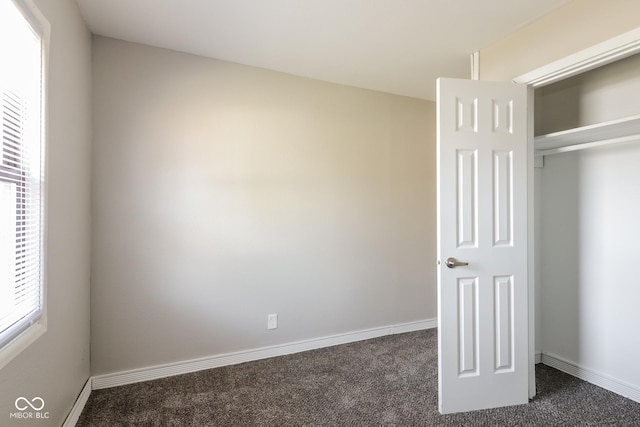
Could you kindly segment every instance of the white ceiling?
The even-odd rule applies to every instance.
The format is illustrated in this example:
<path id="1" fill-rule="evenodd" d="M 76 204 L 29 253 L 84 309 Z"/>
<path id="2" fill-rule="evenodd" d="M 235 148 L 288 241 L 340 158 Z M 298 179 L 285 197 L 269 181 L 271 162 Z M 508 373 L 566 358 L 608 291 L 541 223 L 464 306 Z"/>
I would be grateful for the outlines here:
<path id="1" fill-rule="evenodd" d="M 435 100 L 435 79 L 440 76 L 468 78 L 470 74 L 469 54 L 496 41 L 522 26 L 564 4 L 570 0 L 77 0 L 90 30 L 96 34 L 225 60 L 331 82 L 431 100 Z"/>

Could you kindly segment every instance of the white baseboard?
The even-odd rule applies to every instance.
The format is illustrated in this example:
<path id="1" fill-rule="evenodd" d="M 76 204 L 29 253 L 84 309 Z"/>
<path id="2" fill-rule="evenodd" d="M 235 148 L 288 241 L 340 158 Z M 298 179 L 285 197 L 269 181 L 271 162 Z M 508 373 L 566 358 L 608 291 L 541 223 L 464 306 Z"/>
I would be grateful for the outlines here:
<path id="1" fill-rule="evenodd" d="M 126 371 L 100 375 L 92 377 L 92 389 L 94 390 L 113 387 L 209 369 L 295 353 L 327 347 L 390 335 L 428 329 L 437 328 L 437 319 L 426 320 L 406 323 L 306 340 L 243 351 L 212 356 L 196 359 Z"/>
<path id="2" fill-rule="evenodd" d="M 92 388 L 92 380 L 90 377 L 86 382 L 81 392 L 64 422 L 62 427 L 75 427 L 90 395 Z"/>
<path id="3" fill-rule="evenodd" d="M 636 386 L 596 371 L 582 367 L 572 362 L 557 356 L 543 352 L 541 356 L 541 363 L 554 368 L 605 389 L 626 397 L 640 403 L 640 388 Z"/>

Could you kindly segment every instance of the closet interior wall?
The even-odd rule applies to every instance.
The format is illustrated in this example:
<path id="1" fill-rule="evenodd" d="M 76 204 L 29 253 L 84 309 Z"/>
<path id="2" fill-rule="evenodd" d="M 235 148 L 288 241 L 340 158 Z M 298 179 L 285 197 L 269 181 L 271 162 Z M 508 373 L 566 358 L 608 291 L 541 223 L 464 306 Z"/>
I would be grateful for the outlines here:
<path id="1" fill-rule="evenodd" d="M 636 338 L 640 325 L 640 279 L 637 272 L 640 237 L 640 135 L 637 140 L 627 143 L 546 156 L 543 169 L 536 169 L 536 203 L 537 309 L 536 350 L 640 391 L 640 341 Z M 536 90 L 535 97 L 535 134 L 540 135 L 640 114 L 640 54 Z"/>

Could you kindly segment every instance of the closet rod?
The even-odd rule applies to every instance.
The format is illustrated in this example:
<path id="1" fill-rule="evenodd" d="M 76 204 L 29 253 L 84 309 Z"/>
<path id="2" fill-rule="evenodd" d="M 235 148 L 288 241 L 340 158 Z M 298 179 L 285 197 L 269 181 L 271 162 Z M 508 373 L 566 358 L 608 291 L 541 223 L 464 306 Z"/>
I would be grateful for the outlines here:
<path id="1" fill-rule="evenodd" d="M 632 142 L 640 139 L 640 133 L 632 135 L 589 142 L 571 145 L 555 148 L 535 151 L 535 156 L 543 156 L 556 154 L 575 151 L 609 145 Z"/>

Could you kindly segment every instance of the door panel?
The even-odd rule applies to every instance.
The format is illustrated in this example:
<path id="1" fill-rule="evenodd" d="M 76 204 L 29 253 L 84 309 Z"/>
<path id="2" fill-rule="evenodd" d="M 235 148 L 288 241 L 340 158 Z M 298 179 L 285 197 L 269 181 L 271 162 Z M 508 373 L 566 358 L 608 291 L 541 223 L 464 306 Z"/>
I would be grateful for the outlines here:
<path id="1" fill-rule="evenodd" d="M 458 314 L 459 316 L 458 331 L 459 340 L 458 359 L 460 363 L 458 376 L 473 376 L 478 375 L 478 332 L 477 328 L 478 322 L 477 298 L 478 290 L 478 282 L 477 278 L 462 278 L 458 280 L 458 292 L 459 296 L 458 303 Z"/>
<path id="2" fill-rule="evenodd" d="M 439 398 L 440 412 L 447 413 L 526 403 L 528 399 L 529 371 L 528 333 L 527 218 L 527 175 L 528 167 L 527 88 L 521 85 L 450 79 L 438 79 L 438 242 Z M 469 264 L 450 268 L 445 265 L 449 257 Z"/>
<path id="3" fill-rule="evenodd" d="M 498 151 L 494 153 L 493 177 L 494 187 L 494 200 L 495 204 L 493 212 L 494 218 L 493 226 L 494 236 L 494 246 L 503 246 L 510 247 L 514 244 L 511 238 L 513 225 L 512 197 L 513 197 L 512 191 L 513 185 L 512 179 L 513 161 L 513 151 Z"/>
<path id="4" fill-rule="evenodd" d="M 457 220 L 458 248 L 477 248 L 477 203 L 477 150 L 457 150 L 457 184 L 456 188 L 458 201 Z"/>

